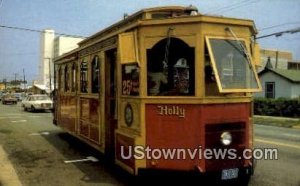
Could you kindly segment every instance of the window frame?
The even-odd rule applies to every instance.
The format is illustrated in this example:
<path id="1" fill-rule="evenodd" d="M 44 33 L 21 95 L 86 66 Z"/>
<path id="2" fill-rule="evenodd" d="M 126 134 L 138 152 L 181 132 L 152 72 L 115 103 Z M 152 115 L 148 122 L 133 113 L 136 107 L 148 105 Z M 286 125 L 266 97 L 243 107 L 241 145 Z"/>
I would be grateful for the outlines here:
<path id="1" fill-rule="evenodd" d="M 73 62 L 71 66 L 71 92 L 76 92 L 77 83 L 77 79 L 76 75 L 77 73 L 77 66 L 75 62 Z"/>
<path id="2" fill-rule="evenodd" d="M 100 60 L 101 62 L 99 55 L 94 55 L 92 59 L 91 66 L 91 81 L 90 79 L 91 85 L 91 93 L 95 94 L 99 94 L 100 92 Z M 94 77 L 97 73 L 98 75 L 97 79 L 98 85 L 94 85 L 93 81 L 95 77 Z M 98 64 L 97 68 L 95 68 L 96 61 Z M 96 90 L 98 91 L 93 91 Z"/>
<path id="3" fill-rule="evenodd" d="M 59 70 L 59 90 L 60 92 L 64 92 L 64 77 L 63 79 L 64 75 L 64 66 L 62 65 L 60 65 Z"/>
<path id="4" fill-rule="evenodd" d="M 69 92 L 70 91 L 69 82 L 69 67 L 67 63 L 64 67 L 64 92 Z"/>
<path id="5" fill-rule="evenodd" d="M 275 82 L 265 82 L 265 98 L 274 99 L 275 99 Z M 271 93 L 271 92 L 269 92 L 267 90 L 267 85 L 272 85 L 272 90 L 272 97 L 268 97 L 267 95 L 269 94 L 267 93 Z"/>
<path id="6" fill-rule="evenodd" d="M 80 84 L 80 93 L 86 94 L 89 93 L 89 62 L 88 58 L 84 57 L 86 58 L 82 58 L 79 66 L 79 70 Z M 83 91 L 83 82 L 87 83 L 86 84 L 85 87 L 86 85 L 86 91 Z M 86 65 L 85 71 L 81 70 L 83 69 L 83 63 L 87 64 Z M 86 74 L 85 78 L 84 79 L 83 72 L 87 73 Z"/>
<path id="7" fill-rule="evenodd" d="M 242 38 L 237 38 L 229 37 L 205 36 L 205 43 L 207 47 L 208 52 L 210 59 L 210 63 L 212 67 L 215 77 L 218 88 L 220 93 L 238 93 L 245 92 L 243 93 L 259 92 L 262 90 L 261 86 L 252 58 L 249 47 L 247 44 L 246 40 Z M 258 88 L 240 88 L 224 89 L 222 86 L 221 78 L 220 78 L 218 70 L 217 65 L 213 51 L 212 46 L 210 42 L 210 39 L 227 40 L 239 41 L 244 42 L 245 46 L 245 50 L 246 49 L 249 55 L 249 57 L 251 68 L 255 78 L 257 85 Z"/>
<path id="8" fill-rule="evenodd" d="M 62 77 L 61 69 L 61 65 L 57 65 L 56 68 L 57 66 L 56 80 L 56 86 L 58 87 L 56 87 L 59 92 L 61 91 L 61 85 L 62 87 L 61 82 L 61 77 L 62 79 L 61 75 Z"/>
<path id="9" fill-rule="evenodd" d="M 171 38 L 165 37 L 155 37 L 150 40 L 152 44 L 147 44 L 150 46 L 145 47 L 146 63 L 146 95 L 149 97 L 185 97 L 183 98 L 195 97 L 197 94 L 196 86 L 197 80 L 196 69 L 197 49 L 197 45 L 190 40 L 186 38 L 182 35 L 175 35 L 169 37 Z M 163 45 L 162 49 L 163 53 L 161 56 L 165 57 L 165 50 L 168 38 L 170 39 L 170 43 L 174 44 L 175 42 L 179 49 L 184 49 L 183 55 L 169 55 L 169 58 L 173 58 L 173 63 L 168 62 L 167 72 L 168 72 L 166 77 L 163 77 L 167 74 L 164 74 L 163 70 L 157 71 L 152 71 L 150 66 L 154 65 L 150 62 L 152 57 L 150 56 L 158 56 L 152 53 L 157 53 L 159 45 Z M 173 68 L 180 59 L 185 59 L 187 62 L 187 67 L 185 67 L 188 71 L 189 76 L 188 89 L 188 93 L 184 92 L 177 91 L 175 85 L 175 73 Z M 158 94 L 154 93 L 155 94 L 151 93 L 151 86 L 149 86 L 149 79 L 151 71 L 155 77 L 157 75 L 162 82 L 165 81 L 165 78 L 169 81 L 164 83 L 167 87 L 170 85 L 172 86 L 163 91 Z M 162 58 L 160 65 L 164 66 Z M 192 35 L 191 38 L 196 38 L 196 36 Z M 173 53 L 174 51 L 170 52 L 168 53 Z M 171 74 L 170 71 L 174 71 Z"/>

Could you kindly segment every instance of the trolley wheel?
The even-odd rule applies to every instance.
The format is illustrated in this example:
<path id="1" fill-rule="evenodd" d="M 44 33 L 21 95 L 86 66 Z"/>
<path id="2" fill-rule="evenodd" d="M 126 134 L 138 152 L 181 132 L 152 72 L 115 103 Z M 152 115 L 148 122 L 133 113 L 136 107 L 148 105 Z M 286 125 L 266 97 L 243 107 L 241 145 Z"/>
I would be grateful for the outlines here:
<path id="1" fill-rule="evenodd" d="M 248 186 L 249 183 L 251 178 L 251 175 L 245 175 L 241 177 L 240 177 L 238 181 L 238 185 L 243 186 Z"/>

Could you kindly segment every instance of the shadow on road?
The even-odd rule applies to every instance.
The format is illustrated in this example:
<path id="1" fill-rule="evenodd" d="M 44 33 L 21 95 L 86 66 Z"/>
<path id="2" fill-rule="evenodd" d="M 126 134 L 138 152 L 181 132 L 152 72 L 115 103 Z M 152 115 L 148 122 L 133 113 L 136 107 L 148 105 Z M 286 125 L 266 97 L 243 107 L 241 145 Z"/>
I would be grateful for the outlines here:
<path id="1" fill-rule="evenodd" d="M 100 161 L 96 162 L 78 162 L 73 164 L 86 175 L 80 179 L 87 183 L 111 184 L 115 179 L 116 185 L 136 186 L 145 185 L 170 185 L 181 186 L 204 185 L 237 185 L 233 182 L 223 183 L 218 182 L 216 177 L 205 177 L 200 176 L 197 172 L 187 172 L 165 171 L 143 171 L 141 175 L 137 176 L 133 176 L 118 166 L 114 164 L 112 160 L 105 156 L 101 153 L 80 140 L 67 133 L 62 132 L 52 133 L 49 135 L 42 136 L 50 143 L 64 156 L 65 160 L 83 159 L 89 156 L 95 157 Z"/>

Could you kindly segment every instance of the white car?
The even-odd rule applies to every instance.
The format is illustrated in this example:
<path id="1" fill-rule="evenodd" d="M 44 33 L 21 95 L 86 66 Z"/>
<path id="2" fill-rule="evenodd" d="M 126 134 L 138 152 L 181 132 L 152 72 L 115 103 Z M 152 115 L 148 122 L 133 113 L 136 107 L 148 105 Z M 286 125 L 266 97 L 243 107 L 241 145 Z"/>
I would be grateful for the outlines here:
<path id="1" fill-rule="evenodd" d="M 35 95 L 30 95 L 23 100 L 21 104 L 25 111 L 30 110 L 30 111 L 43 110 L 52 110 L 53 108 L 53 102 L 49 96 L 41 94 L 37 94 Z"/>

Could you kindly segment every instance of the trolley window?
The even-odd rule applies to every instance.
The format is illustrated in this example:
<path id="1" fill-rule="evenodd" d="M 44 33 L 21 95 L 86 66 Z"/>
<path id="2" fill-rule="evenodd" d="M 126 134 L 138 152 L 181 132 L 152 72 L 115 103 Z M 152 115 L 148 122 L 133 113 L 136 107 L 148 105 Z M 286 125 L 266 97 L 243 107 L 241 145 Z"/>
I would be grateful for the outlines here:
<path id="1" fill-rule="evenodd" d="M 255 71 L 249 55 L 245 45 L 244 41 L 240 40 L 219 38 L 215 38 L 207 37 L 206 41 L 208 48 L 210 59 L 218 86 L 221 93 L 232 92 L 255 92 L 260 91 L 260 86 L 257 75 Z"/>
<path id="2" fill-rule="evenodd" d="M 195 81 L 194 80 L 194 68 L 195 64 L 194 59 L 194 48 L 190 46 L 181 39 L 172 37 L 161 40 L 150 49 L 147 49 L 147 91 L 149 96 L 193 96 L 195 92 L 194 91 L 195 86 L 194 85 Z"/>
<path id="3" fill-rule="evenodd" d="M 72 92 L 75 92 L 76 88 L 76 65 L 77 64 L 73 63 L 72 68 L 72 83 L 71 88 Z"/>
<path id="4" fill-rule="evenodd" d="M 92 65 L 92 93 L 99 93 L 99 87 L 100 89 L 99 80 L 99 71 L 100 67 L 99 58 L 100 57 L 96 56 L 93 58 Z"/>
<path id="5" fill-rule="evenodd" d="M 87 93 L 88 91 L 88 81 L 87 83 L 88 75 L 88 65 L 86 59 L 85 59 L 81 62 L 80 69 L 80 88 L 82 93 Z"/>
<path id="6" fill-rule="evenodd" d="M 61 93 L 63 90 L 63 85 L 62 87 L 63 83 L 62 72 L 62 67 L 60 66 L 58 70 L 58 78 L 57 79 L 58 81 L 57 85 L 58 83 L 58 88 Z"/>
<path id="7" fill-rule="evenodd" d="M 69 91 L 69 72 L 68 65 L 66 65 L 64 69 L 64 91 L 67 92 Z"/>

